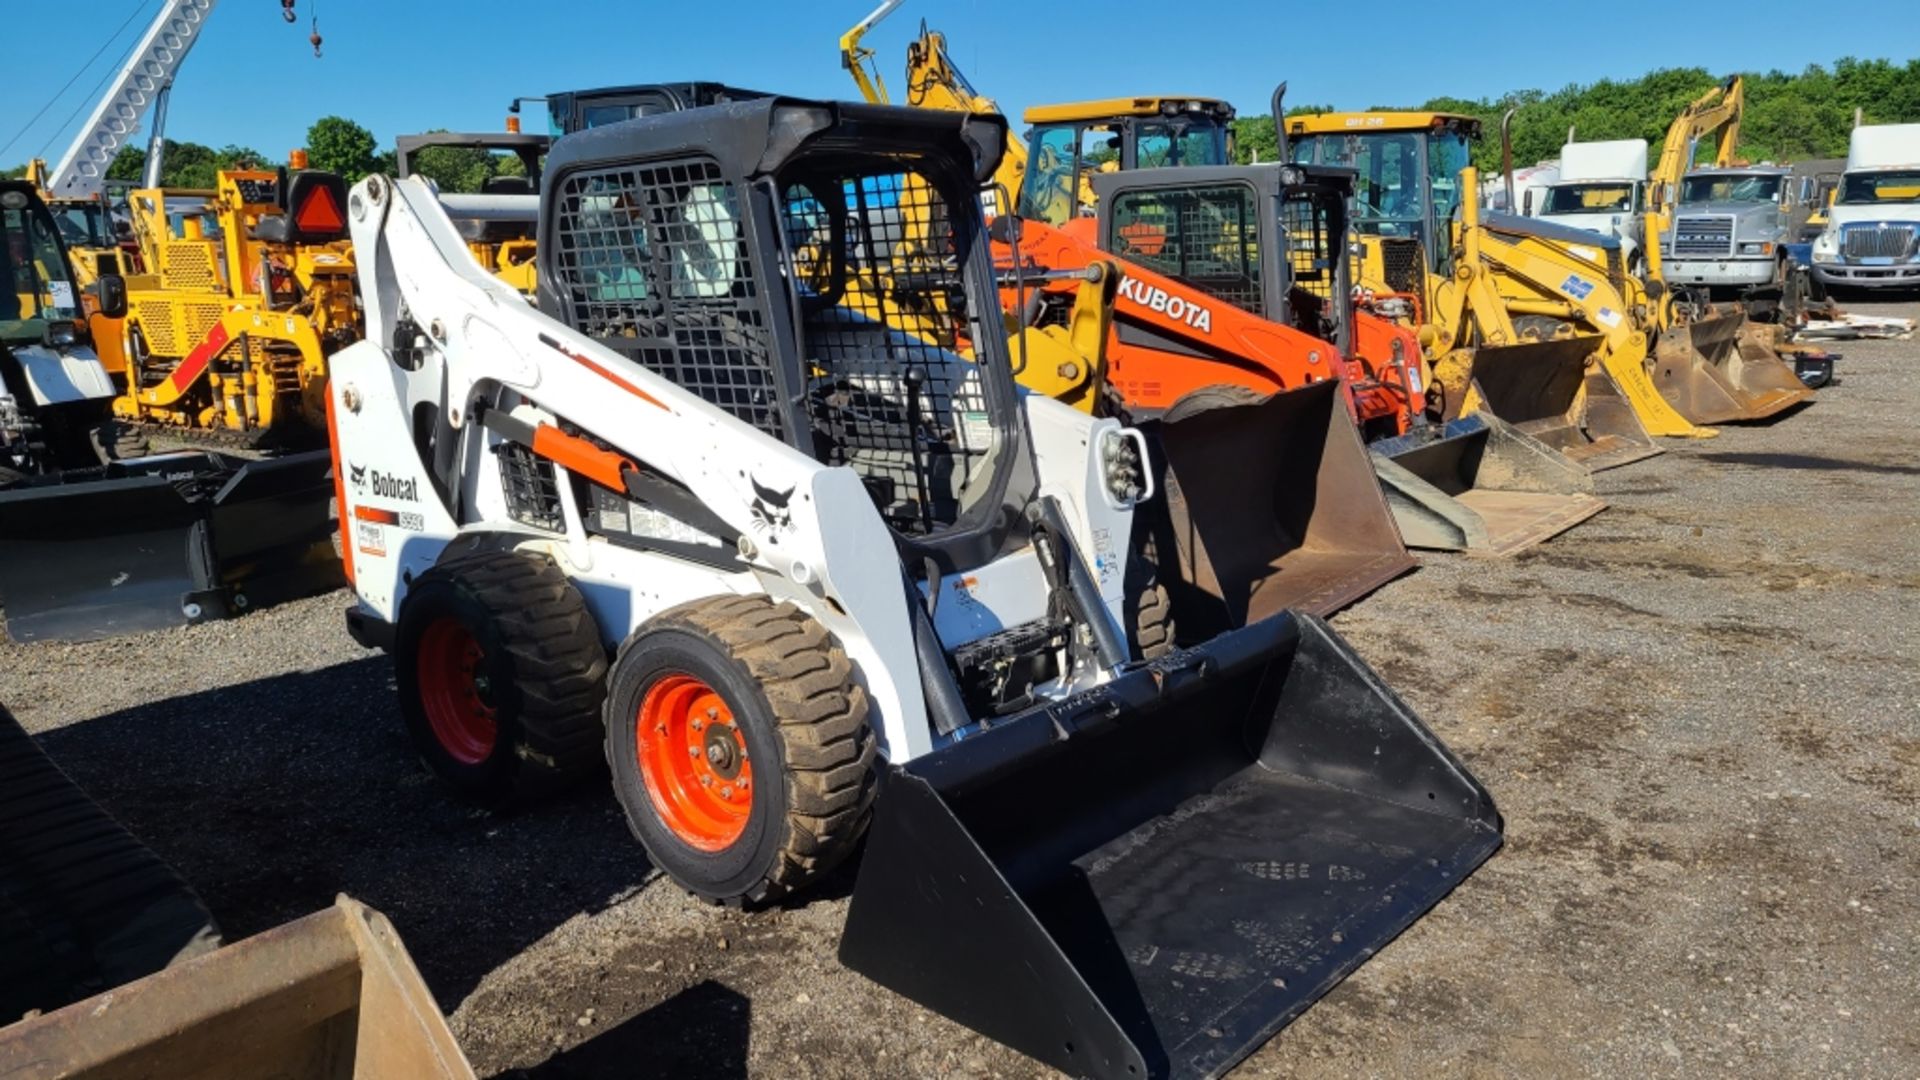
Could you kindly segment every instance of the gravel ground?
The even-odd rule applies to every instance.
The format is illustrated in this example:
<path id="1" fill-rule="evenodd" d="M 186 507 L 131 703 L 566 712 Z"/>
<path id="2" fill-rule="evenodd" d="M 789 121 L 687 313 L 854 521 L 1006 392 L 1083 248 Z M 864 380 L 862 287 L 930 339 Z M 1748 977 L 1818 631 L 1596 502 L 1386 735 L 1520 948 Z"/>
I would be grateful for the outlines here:
<path id="1" fill-rule="evenodd" d="M 1848 344 L 1839 383 L 1806 412 L 1697 443 L 1666 442 L 1667 455 L 1601 476 L 1607 512 L 1548 545 L 1503 562 L 1439 556 L 1334 621 L 1494 793 L 1507 820 L 1507 846 L 1444 902 L 1247 1062 L 1238 1076 L 1459 1075 L 1920 1075 L 1920 847 L 1920 342 Z M 650 874 L 604 789 L 506 819 L 451 804 L 411 758 L 397 719 L 388 661 L 353 645 L 341 628 L 344 592 L 199 628 L 81 646 L 0 646 L 0 694 L 58 761 L 197 886 L 232 936 L 248 935 L 352 894 L 392 916 L 481 1075 L 526 1075 L 1041 1076 L 1039 1066 L 841 970 L 832 958 L 850 884 L 843 874 L 802 906 L 750 915 L 700 906 Z M 1857 303 L 1856 310 L 1919 316 L 1920 304 Z"/>

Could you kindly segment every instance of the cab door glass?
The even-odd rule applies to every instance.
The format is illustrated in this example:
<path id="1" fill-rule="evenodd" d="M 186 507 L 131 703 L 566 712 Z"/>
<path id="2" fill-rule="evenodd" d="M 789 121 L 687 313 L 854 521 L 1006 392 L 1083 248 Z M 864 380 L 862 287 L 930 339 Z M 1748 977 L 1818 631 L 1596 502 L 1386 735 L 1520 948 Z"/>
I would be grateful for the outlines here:
<path id="1" fill-rule="evenodd" d="M 1073 214 L 1076 164 L 1081 133 L 1075 125 L 1054 125 L 1036 129 L 1030 141 L 1031 148 L 1026 174 L 1019 197 L 1019 212 L 1021 217 L 1054 225 L 1064 224 Z"/>

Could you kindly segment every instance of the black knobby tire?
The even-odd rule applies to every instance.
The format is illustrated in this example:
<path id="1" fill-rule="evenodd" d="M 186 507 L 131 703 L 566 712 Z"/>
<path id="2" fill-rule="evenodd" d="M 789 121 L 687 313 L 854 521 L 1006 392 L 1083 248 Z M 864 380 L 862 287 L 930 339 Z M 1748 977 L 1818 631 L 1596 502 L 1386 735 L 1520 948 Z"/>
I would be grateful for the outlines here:
<path id="1" fill-rule="evenodd" d="M 579 591 L 549 559 L 508 552 L 488 551 L 455 558 L 422 574 L 406 596 L 396 628 L 394 653 L 401 708 L 414 747 L 429 768 L 464 798 L 491 808 L 503 808 L 547 794 L 594 774 L 600 768 L 601 708 L 609 663 L 596 624 Z M 426 694 L 461 678 L 436 663 L 440 640 L 465 633 L 477 651 L 468 680 L 478 700 L 491 711 L 495 737 L 481 748 L 459 746 L 438 733 Z"/>
<path id="2" fill-rule="evenodd" d="M 1176 631 L 1172 603 L 1167 589 L 1159 581 L 1159 561 L 1160 538 L 1155 535 L 1152 522 L 1146 515 L 1136 512 L 1132 556 L 1128 561 L 1123 609 L 1126 619 L 1132 658 L 1136 660 L 1152 660 L 1171 652 L 1176 646 Z"/>
<path id="3" fill-rule="evenodd" d="M 145 431 L 138 426 L 115 419 L 110 419 L 95 426 L 89 434 L 93 448 L 103 464 L 145 457 L 150 451 L 149 439 Z"/>
<path id="4" fill-rule="evenodd" d="M 867 827 L 878 781 L 877 746 L 865 690 L 854 681 L 851 662 L 827 630 L 796 607 L 761 596 L 705 598 L 669 609 L 652 619 L 621 646 L 613 668 L 606 704 L 606 749 L 615 789 L 633 831 L 660 870 L 693 894 L 713 902 L 758 906 L 799 889 L 831 870 L 854 850 Z M 676 826 L 650 790 L 639 730 L 642 705 L 669 680 L 691 676 L 723 700 L 752 776 L 751 795 L 737 837 L 708 837 L 704 850 Z"/>
<path id="5" fill-rule="evenodd" d="M 206 908 L 178 874 L 95 803 L 44 754 L 4 707 L 0 707 L 0 1027 L 31 1009 L 50 1010 L 160 970 L 177 961 L 204 954 L 219 946 L 219 934 Z"/>

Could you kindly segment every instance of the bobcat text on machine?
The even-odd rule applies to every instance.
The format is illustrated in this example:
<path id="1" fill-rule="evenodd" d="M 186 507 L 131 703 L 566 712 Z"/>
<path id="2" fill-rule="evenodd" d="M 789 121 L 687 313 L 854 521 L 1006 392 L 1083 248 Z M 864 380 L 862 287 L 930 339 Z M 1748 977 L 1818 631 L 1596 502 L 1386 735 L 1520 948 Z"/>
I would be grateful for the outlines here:
<path id="1" fill-rule="evenodd" d="M 1137 431 L 1018 388 L 1012 374 L 979 198 L 1006 141 L 1002 118 L 768 97 L 617 122 L 556 140 L 536 212 L 538 306 L 483 270 L 426 181 L 366 178 L 348 199 L 368 336 L 335 356 L 329 403 L 347 551 L 358 601 L 349 628 L 394 654 L 401 709 L 417 748 L 451 788 L 492 805 L 591 777 L 603 766 L 655 866 L 709 900 L 759 904 L 804 888 L 866 842 L 839 955 L 849 967 L 1052 1066 L 1091 1077 L 1219 1076 L 1468 876 L 1501 843 L 1501 823 L 1487 792 L 1323 621 L 1291 612 L 1195 642 L 1175 636 L 1160 590 L 1126 565 L 1135 506 L 1152 496 Z M 935 239 L 916 274 L 899 275 L 890 248 L 911 228 Z M 895 325 L 905 313 L 971 341 L 971 357 Z"/>

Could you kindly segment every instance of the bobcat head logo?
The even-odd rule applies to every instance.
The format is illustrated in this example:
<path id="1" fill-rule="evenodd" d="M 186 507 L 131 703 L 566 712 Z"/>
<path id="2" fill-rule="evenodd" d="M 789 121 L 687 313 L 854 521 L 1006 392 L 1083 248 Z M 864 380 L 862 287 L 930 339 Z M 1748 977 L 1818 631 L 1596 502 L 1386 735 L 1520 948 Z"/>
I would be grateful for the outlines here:
<path id="1" fill-rule="evenodd" d="M 364 491 L 366 486 L 366 479 L 367 467 L 349 464 L 349 478 L 354 488 L 358 491 Z"/>
<path id="2" fill-rule="evenodd" d="M 792 521 L 789 503 L 796 488 L 792 486 L 782 492 L 763 485 L 754 477 L 749 478 L 755 495 L 751 507 L 754 531 L 767 533 L 769 542 L 776 542 L 779 533 L 791 527 Z"/>

